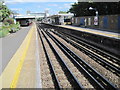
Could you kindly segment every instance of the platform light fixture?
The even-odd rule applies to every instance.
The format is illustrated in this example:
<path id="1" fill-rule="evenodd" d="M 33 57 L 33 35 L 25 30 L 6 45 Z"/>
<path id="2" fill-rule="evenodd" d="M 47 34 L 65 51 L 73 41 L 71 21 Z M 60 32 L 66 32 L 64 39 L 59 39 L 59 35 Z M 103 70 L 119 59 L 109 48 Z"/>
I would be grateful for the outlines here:
<path id="1" fill-rule="evenodd" d="M 4 1 L 2 1 L 2 6 L 1 5 L 0 10 L 4 7 L 3 6 L 5 6 L 6 5 Z"/>
<path id="2" fill-rule="evenodd" d="M 96 21 L 97 21 L 95 25 L 98 25 L 98 10 L 96 8 L 90 7 L 89 6 L 89 10 L 95 10 L 96 15 L 95 20 Z"/>
<path id="3" fill-rule="evenodd" d="M 95 11 L 97 18 L 98 16 L 98 12 L 96 8 L 89 7 L 89 10 L 95 10 L 96 12 Z"/>
<path id="4" fill-rule="evenodd" d="M 91 7 L 89 7 L 89 10 L 93 10 L 93 8 Z"/>
<path id="5" fill-rule="evenodd" d="M 5 2 L 2 2 L 2 5 L 5 6 L 6 5 Z"/>

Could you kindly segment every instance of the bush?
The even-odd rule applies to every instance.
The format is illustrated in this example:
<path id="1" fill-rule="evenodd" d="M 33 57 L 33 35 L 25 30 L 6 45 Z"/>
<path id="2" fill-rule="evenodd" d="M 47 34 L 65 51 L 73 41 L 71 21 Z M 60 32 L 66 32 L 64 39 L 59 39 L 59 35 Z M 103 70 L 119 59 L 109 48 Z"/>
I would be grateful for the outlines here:
<path id="1" fill-rule="evenodd" d="M 13 33 L 17 31 L 20 30 L 20 26 L 17 22 L 17 24 L 13 24 L 9 26 L 10 30 L 10 31 L 8 32 Z"/>
<path id="2" fill-rule="evenodd" d="M 8 18 L 4 20 L 3 23 L 6 24 L 4 23 L 9 23 L 9 25 L 12 24 L 14 24 L 14 19 L 10 18 Z"/>
<path id="3" fill-rule="evenodd" d="M 9 26 L 9 23 L 8 22 L 4 22 L 5 27 L 6 26 Z"/>
<path id="4" fill-rule="evenodd" d="M 18 22 L 16 22 L 17 28 L 20 29 L 20 23 Z"/>
<path id="5" fill-rule="evenodd" d="M 13 22 L 15 21 L 12 21 L 12 19 L 7 20 L 9 19 L 6 20 L 2 23 L 4 23 L 2 27 L 1 29 L 0 27 L 0 38 L 5 36 L 9 33 L 13 33 L 19 30 L 20 30 L 20 25 L 18 21 L 15 25 Z"/>
<path id="6" fill-rule="evenodd" d="M 9 32 L 10 29 L 8 28 L 2 28 L 2 30 L 0 30 L 0 38 L 6 36 Z"/>

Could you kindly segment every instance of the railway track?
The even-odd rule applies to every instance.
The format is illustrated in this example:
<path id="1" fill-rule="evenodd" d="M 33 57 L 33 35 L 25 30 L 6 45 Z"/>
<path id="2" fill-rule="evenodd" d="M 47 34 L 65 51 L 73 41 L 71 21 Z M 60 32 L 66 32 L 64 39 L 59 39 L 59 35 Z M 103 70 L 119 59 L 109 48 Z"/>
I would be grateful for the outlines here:
<path id="1" fill-rule="evenodd" d="M 79 89 L 88 88 L 94 88 L 99 89 L 97 88 L 106 89 L 116 89 L 116 87 L 110 82 L 99 73 L 93 68 L 82 59 L 66 46 L 63 44 L 58 40 L 43 27 L 43 28 L 41 27 L 38 31 L 40 38 L 41 39 L 45 54 L 46 57 L 52 74 L 51 74 L 53 78 L 54 83 L 57 89 L 58 88 L 63 88 L 64 84 L 63 85 L 60 83 L 63 81 L 67 83 L 68 83 L 68 87 L 75 88 L 81 88 Z M 57 78 L 60 76 L 58 76 L 60 72 L 61 72 L 62 75 L 64 72 L 64 75 L 60 78 Z M 55 68 L 60 68 L 61 67 L 60 71 Z M 83 82 L 85 83 L 87 84 L 83 84 Z M 61 81 L 60 79 L 61 79 L 63 80 Z M 59 73 L 57 73 L 58 71 Z"/>
<path id="2" fill-rule="evenodd" d="M 69 37 L 71 36 L 68 37 L 65 35 L 60 34 L 54 31 L 52 31 L 52 32 L 62 38 L 67 42 L 74 46 L 76 48 L 88 55 L 90 56 L 88 57 L 90 57 L 98 63 L 112 72 L 118 76 L 120 76 L 120 72 L 119 59 L 115 59 L 114 57 L 115 60 L 112 59 L 112 61 L 109 57 L 109 59 L 105 57 L 103 57 L 108 55 L 104 54 L 104 56 L 103 56 L 99 53 L 97 52 L 96 54 L 96 50 L 90 50 L 90 48 L 85 47 L 85 44 L 84 46 L 79 43 L 77 42 L 79 42 L 77 38 L 74 38 L 74 40 L 70 38 Z"/>
<path id="3" fill-rule="evenodd" d="M 88 41 L 81 38 L 64 32 L 58 32 L 62 34 L 61 35 L 67 36 L 69 38 L 82 45 L 91 50 L 96 52 L 98 54 L 106 58 L 107 59 L 108 59 L 113 62 L 120 65 L 120 58 L 110 54 L 101 49 L 97 48 L 93 45 L 91 45 L 87 42 Z"/>
<path id="4" fill-rule="evenodd" d="M 83 88 L 77 80 L 76 78 L 69 69 L 65 62 L 63 61 L 61 57 L 56 50 L 51 44 L 49 40 L 47 38 L 43 32 L 41 33 L 43 34 L 45 38 L 42 38 L 40 34 L 40 31 L 39 34 L 42 42 L 45 53 L 49 66 L 49 67 L 51 71 L 54 83 L 55 84 L 55 88 L 59 89 L 62 88 L 73 88 L 71 87 L 76 88 L 82 89 Z M 51 49 L 54 51 L 49 50 Z M 46 42 L 45 40 L 46 38 Z M 48 47 L 49 46 L 51 47 Z"/>

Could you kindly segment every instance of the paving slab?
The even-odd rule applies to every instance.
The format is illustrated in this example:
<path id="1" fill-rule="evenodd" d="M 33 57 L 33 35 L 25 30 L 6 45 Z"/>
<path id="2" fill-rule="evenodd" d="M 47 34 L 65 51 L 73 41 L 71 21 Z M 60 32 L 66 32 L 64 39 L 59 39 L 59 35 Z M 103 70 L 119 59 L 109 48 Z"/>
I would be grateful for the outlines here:
<path id="1" fill-rule="evenodd" d="M 34 28 L 33 34 L 31 39 L 29 47 L 27 52 L 26 57 L 24 61 L 23 66 L 21 70 L 21 71 L 18 81 L 16 88 L 36 88 L 36 28 Z"/>
<path id="2" fill-rule="evenodd" d="M 34 24 L 30 30 L 26 37 L 22 43 L 19 48 L 11 59 L 10 61 L 3 72 L 2 73 L 0 77 L 0 88 L 41 88 L 40 72 L 40 68 L 39 63 L 40 63 L 38 46 L 38 41 L 39 41 L 38 39 L 36 25 Z"/>
<path id="3" fill-rule="evenodd" d="M 1 54 L 1 59 L 0 59 L 2 63 L 0 63 L 0 70 L 1 68 L 0 76 L 1 74 L 11 59 L 17 50 L 18 49 L 25 38 L 27 34 L 31 27 L 31 26 L 27 27 L 21 27 L 21 28 L 18 32 L 10 34 L 8 36 L 1 38 L 0 39 L 0 49 L 1 53 L 0 56 Z"/>
<path id="4" fill-rule="evenodd" d="M 78 27 L 69 25 L 55 25 L 61 27 L 68 28 L 81 31 L 86 32 L 87 32 L 95 34 L 104 36 L 113 38 L 120 39 L 120 33 L 116 33 L 107 31 L 100 30 L 87 28 Z"/>

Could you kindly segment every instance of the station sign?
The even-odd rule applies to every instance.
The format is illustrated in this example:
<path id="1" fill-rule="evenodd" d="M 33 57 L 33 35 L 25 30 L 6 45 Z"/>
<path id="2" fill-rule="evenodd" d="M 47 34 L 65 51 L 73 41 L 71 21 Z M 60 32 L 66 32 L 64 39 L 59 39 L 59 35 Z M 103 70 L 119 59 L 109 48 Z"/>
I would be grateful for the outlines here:
<path id="1" fill-rule="evenodd" d="M 94 25 L 98 25 L 98 17 L 96 15 L 94 18 Z"/>

